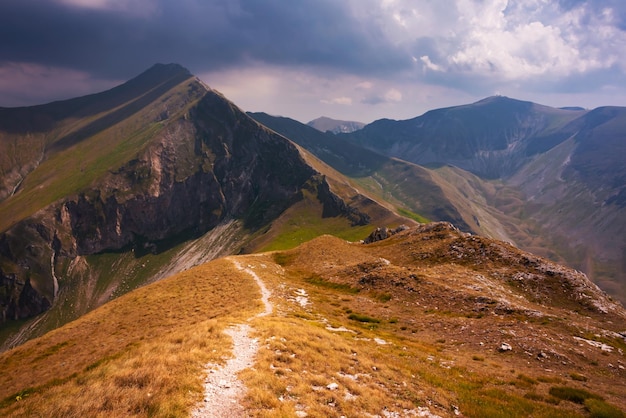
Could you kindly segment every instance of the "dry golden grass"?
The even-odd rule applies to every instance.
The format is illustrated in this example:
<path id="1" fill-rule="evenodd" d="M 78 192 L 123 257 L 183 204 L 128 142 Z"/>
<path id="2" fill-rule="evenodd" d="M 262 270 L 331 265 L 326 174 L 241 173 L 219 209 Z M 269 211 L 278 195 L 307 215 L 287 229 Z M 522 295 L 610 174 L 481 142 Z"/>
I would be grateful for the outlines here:
<path id="1" fill-rule="evenodd" d="M 537 416 L 572 416 L 573 410 L 567 409 L 563 412 L 544 403 L 536 404 L 509 390 L 508 383 L 500 380 L 495 372 L 478 373 L 455 365 L 457 359 L 441 352 L 437 344 L 423 342 L 421 338 L 398 335 L 395 323 L 375 325 L 350 321 L 342 305 L 358 307 L 363 310 L 370 306 L 370 315 L 383 303 L 366 296 L 348 294 L 325 287 L 318 288 L 300 277 L 302 272 L 291 273 L 288 267 L 281 277 L 263 277 L 274 289 L 279 311 L 272 318 L 260 320 L 254 323 L 261 346 L 254 369 L 244 371 L 241 376 L 250 389 L 244 402 L 250 416 L 267 417 L 294 416 L 297 410 L 315 417 L 327 417 L 376 415 L 385 411 L 403 414 L 423 406 L 443 416 L 452 414 L 456 406 L 467 412 L 467 416 L 482 416 L 487 406 L 481 404 L 491 387 L 505 387 L 510 399 L 502 401 L 500 408 L 506 416 L 527 416 L 514 412 L 520 403 L 526 407 L 519 410 L 525 414 L 531 411 Z M 306 310 L 292 300 L 297 289 L 305 289 L 312 306 Z M 337 383 L 337 389 L 329 389 L 328 384 Z M 353 332 L 335 331 L 341 327 Z M 269 266 L 267 258 L 261 262 Z"/>
<path id="2" fill-rule="evenodd" d="M 372 245 L 351 244 L 330 236 L 320 237 L 293 250 L 269 255 L 284 268 L 280 279 L 266 278 L 280 294 L 280 315 L 257 325 L 260 341 L 265 342 L 254 371 L 244 372 L 244 379 L 252 389 L 245 402 L 253 416 L 293 416 L 299 409 L 313 416 L 358 416 L 425 407 L 442 416 L 453 416 L 456 407 L 466 416 L 567 416 L 587 416 L 588 410 L 572 402 L 561 402 L 548 393 L 553 386 L 562 384 L 575 388 L 583 381 L 570 376 L 585 375 L 584 385 L 593 393 L 601 393 L 609 403 L 626 409 L 624 370 L 616 366 L 625 364 L 619 338 L 606 340 L 615 349 L 609 353 L 576 341 L 583 330 L 595 330 L 591 334 L 621 329 L 624 323 L 623 313 L 599 314 L 583 301 L 577 302 L 555 288 L 564 284 L 550 274 L 545 275 L 546 295 L 554 298 L 551 303 L 534 300 L 530 290 L 502 280 L 526 269 L 522 253 L 504 246 L 505 257 L 487 253 L 490 241 L 474 240 L 445 228 L 429 233 L 409 233 Z M 485 250 L 486 255 L 460 259 L 454 246 L 465 240 L 467 251 Z M 294 301 L 297 289 L 306 290 L 311 305 L 304 308 Z M 497 350 L 503 341 L 515 347 L 512 352 L 502 353 Z M 333 381 L 339 385 L 335 391 L 325 387 Z M 389 344 L 379 345 L 374 338 L 380 338 Z M 336 332 L 342 326 L 354 332 Z"/>
<path id="3" fill-rule="evenodd" d="M 255 365 L 239 375 L 249 390 L 241 401 L 250 417 L 285 417 L 304 412 L 310 417 L 334 417 L 416 413 L 425 409 L 441 416 L 454 416 L 457 411 L 468 417 L 565 417 L 590 416 L 591 411 L 626 409 L 626 381 L 622 345 L 607 329 L 623 327 L 623 312 L 600 315 L 583 303 L 579 307 L 581 314 L 571 311 L 559 293 L 551 306 L 532 301 L 526 289 L 502 280 L 520 268 L 512 260 L 493 256 L 478 262 L 456 257 L 461 235 L 445 229 L 421 233 L 410 231 L 380 243 L 363 246 L 325 235 L 290 251 L 236 257 L 238 263 L 256 273 L 272 293 L 273 314 L 250 321 L 260 345 Z M 0 356 L 3 373 L 0 384 L 4 400 L 0 413 L 9 416 L 186 416 L 200 398 L 204 363 L 221 361 L 230 351 L 230 340 L 220 332 L 229 324 L 252 318 L 261 308 L 259 289 L 247 272 L 238 270 L 232 260 L 223 258 L 117 299 L 76 322 Z M 553 396 L 556 386 L 562 392 L 601 394 L 603 399 L 582 404 Z M 573 337 L 600 341 L 613 347 L 609 353 Z M 514 347 L 509 353 L 497 351 L 503 341 Z M 471 239 L 465 245 L 470 249 L 483 248 Z"/>
<path id="4" fill-rule="evenodd" d="M 203 368 L 206 362 L 219 362 L 229 352 L 230 342 L 220 331 L 231 322 L 240 322 L 260 309 L 260 303 L 249 303 L 259 298 L 259 290 L 247 275 L 238 273 L 229 260 L 219 260 L 182 273 L 153 285 L 147 286 L 109 303 L 76 321 L 1 355 L 0 399 L 4 399 L 0 407 L 0 414 L 6 416 L 183 416 L 201 396 Z"/>

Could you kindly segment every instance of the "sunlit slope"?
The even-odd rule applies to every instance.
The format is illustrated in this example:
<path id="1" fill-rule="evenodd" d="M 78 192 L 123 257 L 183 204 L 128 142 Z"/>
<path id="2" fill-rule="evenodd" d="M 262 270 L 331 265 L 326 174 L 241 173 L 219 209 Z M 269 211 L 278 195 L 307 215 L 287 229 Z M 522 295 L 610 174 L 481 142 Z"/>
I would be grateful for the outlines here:
<path id="1" fill-rule="evenodd" d="M 182 114 L 204 94 L 188 71 L 177 65 L 156 65 L 134 79 L 109 91 L 79 98 L 32 107 L 0 109 L 0 201 L 15 196 L 0 207 L 0 231 L 58 199 L 83 189 L 108 171 L 115 170 L 140 150 L 164 125 L 165 120 Z"/>
<path id="2" fill-rule="evenodd" d="M 476 229 L 464 219 L 472 216 L 463 216 L 449 199 L 431 173 L 422 167 L 399 160 L 386 157 L 329 133 L 323 133 L 289 118 L 275 117 L 261 113 L 252 113 L 251 116 L 265 125 L 295 142 L 338 171 L 352 179 L 355 186 L 372 195 L 376 200 L 390 205 L 393 210 L 416 221 L 443 220 L 452 222 L 464 229 L 476 231 Z"/>
<path id="3" fill-rule="evenodd" d="M 229 351 L 229 341 L 221 332 L 231 321 L 242 321 L 261 308 L 258 289 L 255 284 L 232 268 L 232 261 L 222 260 L 204 265 L 135 291 L 111 302 L 67 325 L 0 355 L 2 416 L 44 415 L 49 416 L 182 416 L 200 399 L 203 364 L 208 361 L 219 361 Z"/>
<path id="4" fill-rule="evenodd" d="M 617 416 L 626 408 L 623 362 L 624 340 L 618 333 L 626 315 L 580 273 L 518 250 L 502 242 L 465 235 L 445 222 L 420 226 L 373 244 L 350 243 L 330 235 L 317 238 L 288 251 L 219 259 L 122 296 L 74 322 L 2 355 L 2 415 L 186 416 L 200 399 L 205 361 L 222 363 L 230 350 L 230 340 L 220 332 L 231 323 L 241 323 L 262 310 L 259 290 L 253 279 L 236 265 L 253 270 L 271 291 L 272 315 L 249 321 L 260 346 L 254 366 L 240 375 L 249 390 L 241 401 L 249 416 L 297 416 L 297 412 L 327 417 L 430 413 L 442 416 L 558 417 L 597 416 L 598 411 L 610 411 Z"/>

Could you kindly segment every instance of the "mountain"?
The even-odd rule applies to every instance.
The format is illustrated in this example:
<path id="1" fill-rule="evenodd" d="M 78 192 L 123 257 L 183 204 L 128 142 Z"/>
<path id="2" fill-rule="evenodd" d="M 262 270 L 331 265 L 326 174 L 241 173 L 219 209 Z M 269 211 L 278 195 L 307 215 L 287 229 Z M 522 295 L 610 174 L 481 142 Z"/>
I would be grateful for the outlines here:
<path id="1" fill-rule="evenodd" d="M 437 220 L 449 221 L 467 231 L 478 232 L 469 225 L 441 186 L 428 170 L 404 161 L 387 157 L 346 140 L 328 132 L 323 133 L 311 127 L 289 118 L 271 116 L 264 113 L 248 113 L 251 117 L 308 150 L 320 159 L 353 180 L 355 186 L 360 188 L 375 196 L 377 200 L 389 204 L 401 213 L 418 221 Z"/>
<path id="2" fill-rule="evenodd" d="M 626 145 L 626 108 L 604 107 L 592 110 L 559 109 L 497 96 L 472 104 L 430 111 L 416 118 L 402 121 L 384 120 L 375 121 L 357 132 L 337 136 L 344 140 L 390 157 L 396 157 L 431 169 L 447 177 L 468 200 L 483 202 L 475 211 L 487 211 L 497 219 L 487 235 L 513 242 L 520 247 L 568 264 L 587 273 L 591 278 L 614 296 L 626 303 L 626 212 L 623 205 L 626 185 L 626 173 L 622 159 Z"/>
<path id="3" fill-rule="evenodd" d="M 451 164 L 474 173 L 485 178 L 492 179 L 510 176 L 534 156 L 550 149 L 572 136 L 576 131 L 571 122 L 586 112 L 557 109 L 496 95 L 473 104 L 429 111 L 423 115 L 409 120 L 397 121 L 385 119 L 373 122 L 361 130 L 349 135 L 350 140 L 385 154 L 423 165 Z"/>
<path id="4" fill-rule="evenodd" d="M 365 125 L 364 123 L 351 121 L 347 121 L 337 120 L 326 117 L 321 117 L 311 121 L 306 124 L 322 132 L 330 132 L 335 134 L 342 133 L 350 133 L 362 129 Z"/>
<path id="5" fill-rule="evenodd" d="M 603 218 L 591 207 L 584 208 L 579 191 L 574 185 L 582 183 L 574 181 L 566 185 L 571 191 L 571 199 L 555 200 L 560 206 L 546 211 L 544 206 L 537 205 L 537 199 L 527 197 L 537 195 L 530 187 L 539 188 L 531 179 L 562 178 L 551 172 L 530 172 L 531 169 L 553 170 L 570 154 L 556 155 L 563 145 L 533 158 L 538 162 L 526 166 L 515 176 L 505 181 L 484 178 L 449 164 L 425 167 L 392 157 L 388 157 L 349 141 L 350 136 L 323 134 L 291 119 L 254 113 L 252 117 L 309 150 L 319 158 L 351 178 L 357 187 L 376 197 L 379 201 L 389 203 L 400 213 L 419 221 L 450 221 L 464 231 L 508 241 L 528 250 L 585 271 L 604 289 L 622 300 L 626 294 L 620 281 L 619 266 L 612 261 L 599 261 L 597 267 L 591 263 L 601 251 L 619 261 L 619 253 L 612 246 L 621 236 L 620 211 L 605 205 Z M 607 221 L 604 229 L 577 221 L 563 222 L 561 215 L 566 206 L 572 214 L 583 210 Z M 581 257 L 580 249 L 573 251 L 567 247 L 575 243 L 570 239 L 575 233 L 584 238 L 594 237 L 593 252 Z M 555 187 L 551 187 L 543 194 L 550 196 Z M 583 245 L 591 246 L 592 240 L 584 240 Z M 609 267 L 609 274 L 597 272 Z M 528 182 L 527 187 L 518 182 Z M 603 241 L 606 236 L 614 238 Z"/>
<path id="6" fill-rule="evenodd" d="M 379 121 L 351 134 L 325 133 L 287 118 L 245 113 L 177 64 L 157 65 L 117 88 L 99 94 L 34 107 L 0 109 L 0 302 L 2 315 L 0 365 L 0 416 L 198 416 L 219 411 L 222 416 L 445 416 L 568 417 L 625 416 L 626 310 L 579 271 L 516 248 L 512 243 L 572 263 L 583 261 L 598 283 L 620 295 L 620 256 L 623 252 L 624 198 L 622 170 L 624 109 L 562 110 L 499 97 L 455 108 L 437 110 L 410 121 Z M 392 156 L 399 149 L 419 162 Z"/>
<path id="7" fill-rule="evenodd" d="M 400 231 L 389 238 L 368 244 L 347 242 L 334 236 L 322 236 L 287 251 L 231 256 L 206 263 L 129 293 L 48 334 L 0 354 L 0 415 L 5 416 L 193 416 L 194 409 L 216 404 L 226 417 L 235 405 L 243 416 L 310 416 L 569 417 L 622 416 L 626 406 L 626 375 L 624 364 L 626 311 L 597 289 L 583 274 L 491 239 L 466 234 L 446 223 L 433 223 Z M 253 351 L 242 373 L 213 383 L 233 363 L 246 362 L 240 348 Z M 241 387 L 240 398 L 228 398 L 234 387 Z M 247 338 L 233 332 L 248 329 Z"/>
<path id="8" fill-rule="evenodd" d="M 303 238 L 293 236 L 295 228 L 279 220 L 289 209 L 310 224 L 300 233 L 319 234 L 333 229 L 340 235 L 368 234 L 363 228 L 369 221 L 399 223 L 400 218 L 351 189 L 343 188 L 341 179 L 331 179 L 310 164 L 324 171 L 326 167 L 288 140 L 255 122 L 217 92 L 210 89 L 182 67 L 174 64 L 155 66 L 121 86 L 99 94 L 27 108 L 0 109 L 0 146 L 3 199 L 0 204 L 0 321 L 8 322 L 1 332 L 7 347 L 63 324 L 132 289 L 220 255 L 253 249 L 288 235 L 295 241 L 285 242 L 282 248 L 297 245 Z M 22 322 L 44 312 L 36 321 Z"/>

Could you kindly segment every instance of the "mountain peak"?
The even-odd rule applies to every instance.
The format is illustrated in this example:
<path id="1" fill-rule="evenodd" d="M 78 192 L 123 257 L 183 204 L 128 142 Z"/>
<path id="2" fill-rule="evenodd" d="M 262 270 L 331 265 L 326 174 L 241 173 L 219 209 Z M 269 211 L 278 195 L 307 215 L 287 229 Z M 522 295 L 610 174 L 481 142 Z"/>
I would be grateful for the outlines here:
<path id="1" fill-rule="evenodd" d="M 339 133 L 350 133 L 361 129 L 366 125 L 362 122 L 350 121 L 346 121 L 333 119 L 325 116 L 322 116 L 307 123 L 307 125 L 312 127 L 322 132 L 326 132 L 329 131 L 336 134 Z"/>
<path id="2" fill-rule="evenodd" d="M 181 65 L 176 63 L 170 63 L 166 64 L 160 63 L 156 63 L 145 71 L 136 77 L 134 78 L 139 78 L 144 77 L 149 75 L 151 76 L 170 77 L 180 75 L 185 75 L 192 76 L 189 70 Z"/>
<path id="3" fill-rule="evenodd" d="M 498 95 L 493 95 L 495 96 L 490 96 L 476 102 L 472 105 L 484 105 L 497 104 L 499 105 L 508 103 L 509 104 L 518 104 L 531 105 L 531 102 L 510 98 L 506 96 Z"/>

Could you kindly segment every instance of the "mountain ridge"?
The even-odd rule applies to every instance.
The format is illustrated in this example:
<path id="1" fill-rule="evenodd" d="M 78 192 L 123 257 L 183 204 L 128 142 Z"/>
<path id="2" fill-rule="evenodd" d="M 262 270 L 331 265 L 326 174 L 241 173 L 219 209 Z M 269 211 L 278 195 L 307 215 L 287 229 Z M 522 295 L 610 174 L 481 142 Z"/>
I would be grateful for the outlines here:
<path id="1" fill-rule="evenodd" d="M 101 96 L 88 116 L 64 118 L 50 130 L 31 134 L 0 129 L 2 186 L 8 191 L 0 204 L 0 306 L 4 323 L 0 325 L 0 414 L 4 416 L 186 416 L 203 402 L 203 382 L 237 352 L 227 330 L 244 322 L 258 350 L 254 365 L 240 373 L 236 382 L 217 382 L 217 397 L 230 385 L 245 385 L 247 392 L 236 402 L 250 416 L 454 416 L 559 417 L 622 416 L 626 406 L 626 310 L 581 272 L 482 234 L 509 239 L 557 259 L 583 260 L 606 289 L 619 271 L 613 263 L 624 245 L 619 234 L 623 219 L 619 151 L 607 157 L 603 167 L 597 160 L 610 150 L 621 150 L 622 109 L 560 110 L 500 97 L 433 112 L 409 121 L 380 121 L 352 134 L 327 134 L 290 119 L 243 113 L 237 106 L 177 65 L 158 65 L 132 80 L 137 89 L 122 86 Z M 431 162 L 423 166 L 388 155 L 394 149 L 412 150 Z M 65 116 L 79 100 L 47 105 L 47 112 Z M 386 135 L 378 150 L 371 140 L 382 123 L 401 143 Z M 259 320 L 266 298 L 256 281 L 268 288 L 273 309 Z M 445 139 L 465 126 L 475 138 L 466 144 L 457 137 Z M 412 139 L 440 142 L 413 146 Z M 465 169 L 451 164 L 465 159 Z"/>
<path id="2" fill-rule="evenodd" d="M 148 256 L 156 263 L 176 265 L 174 248 L 199 239 L 222 224 L 230 234 L 222 248 L 227 253 L 245 247 L 287 209 L 305 198 L 319 201 L 320 219 L 316 228 L 331 220 L 346 231 L 369 222 L 370 217 L 351 203 L 346 203 L 305 160 L 297 146 L 248 117 L 220 94 L 210 89 L 179 66 L 158 65 L 122 86 L 105 93 L 87 98 L 112 97 L 113 107 L 87 119 L 78 118 L 61 127 L 64 133 L 40 137 L 48 153 L 20 181 L 20 187 L 0 204 L 0 270 L 3 319 L 25 319 L 51 308 L 54 312 L 37 324 L 39 332 L 73 318 L 106 301 L 106 296 L 118 295 L 160 275 L 157 264 L 144 273 L 142 258 Z M 103 260 L 125 259 L 124 275 L 117 275 L 101 267 Z M 0 133 L 0 142 L 9 150 L 21 141 L 10 133 Z M 117 93 L 124 95 L 137 85 L 145 87 L 137 99 L 118 98 Z M 197 250 L 204 254 L 196 262 L 225 253 Z M 3 176 L 2 181 L 11 181 L 11 176 Z M 164 267 L 170 273 L 178 270 Z M 271 234 L 283 233 L 274 229 Z"/>
<path id="3" fill-rule="evenodd" d="M 574 119 L 579 112 L 561 110 L 500 96 L 493 96 L 471 104 L 432 110 L 415 118 L 399 121 L 385 119 L 371 123 L 359 131 L 346 135 L 347 139 L 388 155 L 423 165 L 436 164 L 452 164 L 489 179 L 508 176 L 532 155 L 543 152 L 571 136 L 570 132 L 554 132 L 556 128 Z"/>

